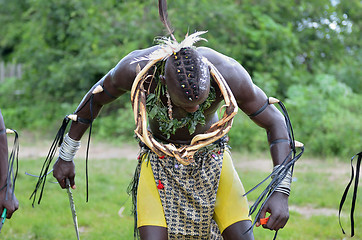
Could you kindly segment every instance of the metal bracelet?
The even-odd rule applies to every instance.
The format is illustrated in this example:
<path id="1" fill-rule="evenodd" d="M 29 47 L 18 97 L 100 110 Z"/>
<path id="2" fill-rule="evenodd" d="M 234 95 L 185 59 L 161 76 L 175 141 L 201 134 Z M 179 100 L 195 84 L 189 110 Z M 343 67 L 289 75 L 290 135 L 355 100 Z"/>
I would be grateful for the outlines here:
<path id="1" fill-rule="evenodd" d="M 289 169 L 286 176 L 284 178 L 276 188 L 275 190 L 276 192 L 280 192 L 285 194 L 289 196 L 290 194 L 292 178 L 292 173 L 291 169 Z M 273 167 L 273 172 L 277 170 L 280 166 L 281 165 L 277 165 Z M 279 171 L 272 175 L 272 179 L 273 178 L 281 171 Z"/>
<path id="2" fill-rule="evenodd" d="M 66 134 L 62 143 L 60 147 L 59 154 L 59 156 L 62 160 L 67 161 L 73 161 L 74 157 L 76 154 L 76 153 L 80 147 L 81 143 L 81 141 L 77 141 L 70 138 L 68 134 Z"/>

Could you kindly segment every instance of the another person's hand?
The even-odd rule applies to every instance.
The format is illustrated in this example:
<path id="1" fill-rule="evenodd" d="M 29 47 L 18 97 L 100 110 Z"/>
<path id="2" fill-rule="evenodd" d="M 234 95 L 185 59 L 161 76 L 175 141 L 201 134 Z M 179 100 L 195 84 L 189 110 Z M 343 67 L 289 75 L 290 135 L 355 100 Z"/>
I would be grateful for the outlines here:
<path id="1" fill-rule="evenodd" d="M 53 175 L 57 180 L 60 185 L 62 189 L 66 188 L 66 181 L 67 177 L 69 179 L 71 188 L 75 189 L 75 180 L 74 182 L 75 174 L 75 165 L 73 161 L 65 161 L 60 158 L 57 160 L 53 167 Z"/>
<path id="2" fill-rule="evenodd" d="M 19 203 L 17 199 L 13 193 L 11 187 L 6 188 L 5 186 L 0 192 L 0 215 L 1 215 L 5 207 L 7 209 L 6 216 L 6 218 L 10 219 L 15 211 L 19 208 Z M 6 195 L 6 189 L 7 191 L 7 196 Z M 7 198 L 7 200 L 6 201 L 6 196 Z"/>
<path id="3" fill-rule="evenodd" d="M 274 192 L 270 198 L 268 200 L 261 211 L 260 218 L 265 218 L 267 212 L 270 213 L 269 219 L 268 219 L 267 223 L 262 225 L 263 227 L 268 229 L 277 231 L 285 226 L 289 218 L 288 199 L 288 195 L 278 192 Z M 261 226 L 260 222 L 257 222 L 256 227 Z"/>

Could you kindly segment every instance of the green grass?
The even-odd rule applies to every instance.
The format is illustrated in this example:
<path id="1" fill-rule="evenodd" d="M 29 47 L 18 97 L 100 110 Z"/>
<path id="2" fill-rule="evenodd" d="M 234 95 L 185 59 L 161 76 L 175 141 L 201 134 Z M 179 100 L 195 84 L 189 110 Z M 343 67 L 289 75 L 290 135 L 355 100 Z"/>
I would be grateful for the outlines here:
<path id="1" fill-rule="evenodd" d="M 77 170 L 76 183 L 77 189 L 73 190 L 73 195 L 77 212 L 81 239 L 132 239 L 133 233 L 133 216 L 131 216 L 131 200 L 126 193 L 128 185 L 133 175 L 135 165 L 137 161 L 131 161 L 123 159 L 95 160 L 90 159 L 89 176 L 89 202 L 86 204 L 85 195 L 85 186 L 84 161 L 77 162 Z M 58 185 L 53 183 L 54 179 L 50 174 L 46 187 L 44 195 L 40 205 L 36 204 L 33 209 L 29 197 L 38 179 L 25 175 L 25 171 L 35 174 L 39 172 L 43 159 L 30 160 L 26 159 L 21 159 L 18 179 L 16 189 L 16 195 L 20 203 L 20 207 L 18 211 L 14 213 L 12 219 L 6 221 L 3 227 L 0 239 L 18 240 L 33 239 L 75 239 L 75 232 L 67 194 L 66 190 L 62 190 Z M 121 218 L 118 212 L 124 203 L 125 208 Z"/>
<path id="2" fill-rule="evenodd" d="M 133 175 L 137 160 L 117 159 L 97 160 L 90 158 L 89 163 L 89 203 L 85 202 L 85 186 L 84 161 L 77 160 L 77 174 L 76 181 L 77 189 L 73 191 L 80 231 L 81 240 L 104 239 L 108 240 L 117 239 L 133 239 L 133 216 L 131 216 L 131 201 L 126 192 L 129 183 Z M 16 187 L 16 195 L 20 203 L 20 209 L 13 215 L 12 219 L 6 221 L 1 232 L 0 239 L 17 240 L 35 239 L 40 240 L 59 239 L 76 239 L 66 190 L 61 190 L 57 184 L 50 183 L 55 179 L 50 175 L 41 204 L 32 208 L 29 198 L 37 179 L 24 174 L 26 171 L 37 175 L 44 159 L 20 159 L 19 174 Z M 297 208 L 311 207 L 315 209 L 324 208 L 337 211 L 341 196 L 349 178 L 349 171 L 341 175 L 329 173 L 326 169 L 342 166 L 349 168 L 348 161 L 342 164 L 331 161 L 316 160 L 308 163 L 297 163 L 294 176 L 296 180 L 293 184 L 290 205 Z M 287 226 L 278 233 L 278 239 L 304 240 L 309 239 L 349 239 L 341 233 L 337 215 L 325 215 L 315 214 L 310 216 L 302 212 L 292 210 Z M 245 187 L 249 189 L 265 177 L 268 173 L 254 169 L 240 167 L 236 164 L 240 161 L 238 155 L 234 155 L 234 160 Z M 355 211 L 356 235 L 353 239 L 362 239 L 362 203 L 360 194 Z M 274 232 L 260 228 L 255 228 L 255 239 L 273 239 Z M 346 231 L 350 232 L 348 217 L 350 209 L 347 202 L 343 212 L 343 225 Z M 260 188 L 249 195 L 249 201 L 253 201 L 262 189 Z M 121 217 L 118 213 L 123 203 L 125 208 Z"/>

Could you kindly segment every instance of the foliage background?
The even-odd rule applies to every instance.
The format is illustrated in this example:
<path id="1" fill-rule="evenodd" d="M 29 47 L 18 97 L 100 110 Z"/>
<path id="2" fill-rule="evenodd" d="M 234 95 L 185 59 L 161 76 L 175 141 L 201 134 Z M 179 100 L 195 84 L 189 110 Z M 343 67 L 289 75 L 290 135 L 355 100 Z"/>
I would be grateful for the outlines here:
<path id="1" fill-rule="evenodd" d="M 308 154 L 326 156 L 351 156 L 361 149 L 362 135 L 361 112 L 362 93 L 361 68 L 361 0 L 342 1 L 338 0 L 297 0 L 293 1 L 263 0 L 197 0 L 179 1 L 168 1 L 170 19 L 174 27 L 177 38 L 182 39 L 185 33 L 197 30 L 209 30 L 205 36 L 209 41 L 201 44 L 217 50 L 238 60 L 251 75 L 255 83 L 268 94 L 284 101 L 290 113 L 297 139 L 305 143 Z M 159 20 L 156 0 L 136 0 L 132 1 L 100 0 L 65 1 L 49 0 L 0 0 L 0 61 L 23 64 L 23 78 L 7 78 L 0 86 L 0 104 L 7 126 L 19 130 L 23 129 L 38 130 L 43 133 L 54 134 L 63 117 L 73 111 L 86 92 L 125 55 L 133 50 L 153 45 L 154 37 L 164 35 L 163 26 Z M 94 130 L 95 136 L 117 141 L 132 138 L 134 125 L 132 121 L 128 94 L 105 108 L 97 121 Z M 235 119 L 234 130 L 230 134 L 232 147 L 254 152 L 267 150 L 265 133 L 242 114 Z"/>
<path id="2" fill-rule="evenodd" d="M 350 172 L 335 173 L 331 169 L 342 169 L 346 164 L 338 163 L 338 159 L 347 159 L 361 150 L 362 136 L 361 112 L 362 92 L 361 65 L 361 16 L 362 4 L 360 0 L 296 0 L 290 1 L 268 0 L 168 0 L 169 16 L 178 39 L 182 39 L 187 31 L 209 30 L 205 37 L 209 40 L 201 44 L 235 58 L 247 69 L 256 84 L 270 96 L 278 97 L 286 104 L 294 127 L 296 138 L 306 144 L 306 154 L 313 155 L 313 160 L 299 162 L 290 204 L 298 207 L 335 208 Z M 164 35 L 163 26 L 159 20 L 156 0 L 70 0 L 66 1 L 48 0 L 0 0 L 0 62 L 23 65 L 23 74 L 21 78 L 9 77 L 0 83 L 0 105 L 7 127 L 17 129 L 21 136 L 28 131 L 40 133 L 29 144 L 33 145 L 36 140 L 54 137 L 63 117 L 74 111 L 86 92 L 125 55 L 136 49 L 149 47 L 154 44 L 154 37 Z M 84 204 L 84 170 L 79 165 L 77 185 L 79 189 L 75 193 L 80 224 L 83 228 L 82 237 L 89 239 L 130 239 L 132 235 L 132 220 L 128 215 L 121 219 L 115 211 L 127 199 L 125 189 L 133 173 L 135 162 L 117 158 L 94 162 L 90 165 L 91 173 L 92 201 L 88 205 Z M 67 200 L 57 185 L 48 183 L 46 197 L 36 211 L 31 208 L 28 199 L 30 190 L 35 184 L 21 171 L 16 194 L 22 207 L 11 219 L 6 221 L 2 234 L 5 239 L 70 239 L 74 234 Z M 259 169 L 253 171 L 241 164 L 267 150 L 265 133 L 240 112 L 235 119 L 230 135 L 232 150 L 244 150 L 250 153 L 235 157 L 236 168 L 243 179 L 244 185 L 248 190 L 267 174 Z M 94 125 L 93 133 L 99 142 L 110 141 L 120 142 L 132 140 L 134 126 L 129 98 L 127 94 L 104 108 Z M 292 210 L 290 224 L 278 235 L 279 239 L 342 239 L 336 216 L 312 216 L 311 218 Z M 37 172 L 43 159 L 21 159 L 21 167 L 33 173 Z M 356 239 L 360 239 L 361 219 L 361 201 L 357 201 L 356 214 Z M 256 229 L 256 237 L 271 239 L 273 232 Z M 348 229 L 348 216 L 343 215 L 343 222 Z"/>

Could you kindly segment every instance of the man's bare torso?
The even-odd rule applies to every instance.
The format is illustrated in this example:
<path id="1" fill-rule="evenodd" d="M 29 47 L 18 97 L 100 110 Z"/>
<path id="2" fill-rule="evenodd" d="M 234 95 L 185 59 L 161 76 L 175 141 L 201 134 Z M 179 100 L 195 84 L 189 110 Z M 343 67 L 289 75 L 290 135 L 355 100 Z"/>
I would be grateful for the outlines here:
<path id="1" fill-rule="evenodd" d="M 184 127 L 176 130 L 175 134 L 171 134 L 169 138 L 159 130 L 159 125 L 157 119 L 149 119 L 149 125 L 150 129 L 156 138 L 173 143 L 185 144 L 189 144 L 191 140 L 195 135 L 203 133 L 209 129 L 212 124 L 218 121 L 218 117 L 217 110 L 223 99 L 223 97 L 219 88 L 215 81 L 211 77 L 211 84 L 214 88 L 216 93 L 216 98 L 212 103 L 210 107 L 206 109 L 203 113 L 205 117 L 205 124 L 197 124 L 194 134 L 190 134 L 188 128 Z M 243 70 L 246 72 L 236 61 L 217 52 L 211 49 L 203 47 L 201 47 L 196 50 L 217 68 L 221 73 L 232 90 L 239 86 L 238 81 L 243 81 L 247 82 L 249 76 L 244 74 Z M 129 91 L 137 74 L 136 69 L 138 63 L 142 69 L 147 63 L 146 61 L 140 61 L 136 63 L 130 63 L 140 57 L 147 56 L 158 48 L 158 46 L 153 47 L 132 52 L 119 62 L 111 75 L 113 76 L 112 81 L 113 85 L 125 91 Z M 172 105 L 172 114 L 173 118 L 180 119 L 186 117 L 189 113 L 184 109 L 175 105 Z M 154 90 L 156 85 L 156 81 L 151 81 L 145 84 L 145 89 L 149 89 L 151 94 Z M 160 96 L 165 106 L 167 106 L 167 101 L 165 96 Z M 153 74 L 152 69 L 148 74 Z M 237 97 L 239 95 L 234 93 Z"/>

